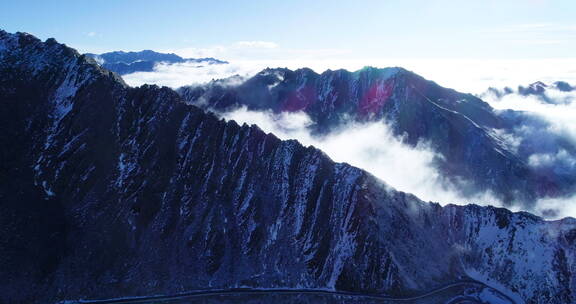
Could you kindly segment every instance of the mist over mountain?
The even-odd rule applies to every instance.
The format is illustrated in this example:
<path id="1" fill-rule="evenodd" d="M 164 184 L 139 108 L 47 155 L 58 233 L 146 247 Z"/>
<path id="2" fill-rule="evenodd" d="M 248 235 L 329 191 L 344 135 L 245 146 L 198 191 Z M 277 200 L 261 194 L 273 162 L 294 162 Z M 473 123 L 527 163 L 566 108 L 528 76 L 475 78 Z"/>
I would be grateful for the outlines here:
<path id="1" fill-rule="evenodd" d="M 558 81 L 548 83 L 536 82 L 526 86 L 518 86 L 517 90 L 506 87 L 502 89 L 490 88 L 480 96 L 494 107 L 501 117 L 505 117 L 510 123 L 510 127 L 507 132 L 502 134 L 515 149 L 518 155 L 525 160 L 528 165 L 542 172 L 546 172 L 552 178 L 562 175 L 571 180 L 576 176 L 576 123 L 573 118 L 576 113 L 576 91 L 573 86 L 566 82 Z M 571 192 L 560 197 L 543 199 L 537 204 L 537 208 L 550 215 L 555 216 L 559 214 L 573 214 L 576 195 Z"/>
<path id="2" fill-rule="evenodd" d="M 129 87 L 117 75 L 96 64 L 94 60 L 50 39 L 43 42 L 29 34 L 0 32 L 0 152 L 0 203 L 0 277 L 8 279 L 0 287 L 0 301 L 10 303 L 36 303 L 176 294 L 188 291 L 240 288 L 279 288 L 353 292 L 399 298 L 419 296 L 430 300 L 502 303 L 570 303 L 574 301 L 576 220 L 569 218 L 550 222 L 525 212 L 513 213 L 503 208 L 428 204 L 412 195 L 395 190 L 369 173 L 349 165 L 334 162 L 318 149 L 305 147 L 293 140 L 283 141 L 252 126 L 223 121 L 182 99 L 174 90 L 155 86 Z M 488 105 L 474 97 L 438 87 L 402 69 L 369 69 L 355 73 L 341 72 L 339 80 L 357 79 L 339 91 L 322 91 L 325 103 L 306 103 L 317 94 L 322 77 L 309 71 L 283 72 L 284 84 L 254 79 L 254 95 L 262 98 L 247 106 L 267 109 L 270 99 L 276 111 L 312 109 L 329 116 L 322 121 L 312 112 L 318 134 L 331 130 L 342 119 L 327 109 L 353 114 L 357 120 L 396 117 L 395 133 L 404 129 L 407 144 L 414 144 L 422 137 L 432 142 L 447 137 L 431 126 L 441 124 L 465 143 L 473 144 L 476 159 L 499 170 L 524 173 L 525 168 L 511 161 L 514 155 L 497 144 L 483 126 L 497 126 L 501 122 Z M 243 104 L 244 85 L 233 91 L 222 90 Z M 271 99 L 260 86 L 272 85 L 283 98 Z M 338 102 L 345 92 L 354 103 Z M 410 96 L 411 103 L 401 102 L 400 96 Z M 222 106 L 236 104 L 223 97 Z M 458 174 L 469 172 L 463 164 Z M 279 76 L 265 73 L 263 79 Z"/>
<path id="3" fill-rule="evenodd" d="M 215 64 L 227 64 L 228 62 L 212 58 L 184 58 L 172 53 L 161 53 L 150 50 L 145 50 L 138 52 L 127 52 L 119 51 L 97 54 L 87 53 L 86 55 L 93 58 L 105 68 L 118 74 L 123 75 L 139 72 L 152 72 L 157 65 L 162 64 L 166 65 L 179 63 L 194 64 L 198 67 Z"/>
<path id="4" fill-rule="evenodd" d="M 568 199 L 575 193 L 576 173 L 575 169 L 559 162 L 537 167 L 533 160 L 543 153 L 558 153 L 535 143 L 545 135 L 550 143 L 545 147 L 574 151 L 573 141 L 565 135 L 539 128 L 547 124 L 546 120 L 536 118 L 523 112 L 495 110 L 490 104 L 470 94 L 464 94 L 438 85 L 402 68 L 381 69 L 368 67 L 355 72 L 328 70 L 321 74 L 309 70 L 267 69 L 244 81 L 230 80 L 213 81 L 205 85 L 183 87 L 177 90 L 188 102 L 218 113 L 224 117 L 234 117 L 238 108 L 244 107 L 250 112 L 269 111 L 272 116 L 276 113 L 303 113 L 311 120 L 305 131 L 288 137 L 306 141 L 311 137 L 320 143 L 327 135 L 363 125 L 377 123 L 386 125 L 397 140 L 412 148 L 428 154 L 414 159 L 430 158 L 427 165 L 419 166 L 417 170 L 409 170 L 398 185 L 407 185 L 401 190 L 418 193 L 422 198 L 435 199 L 442 197 L 453 198 L 462 203 L 472 202 L 513 207 L 553 217 L 572 215 L 573 205 Z M 339 160 L 354 163 L 386 180 L 386 170 L 373 165 L 378 159 L 373 153 L 369 156 L 355 156 Z M 381 142 L 381 152 L 391 145 L 386 136 L 374 134 L 372 141 Z M 543 208 L 537 203 L 547 199 L 564 199 L 561 203 Z M 426 182 L 406 183 L 410 179 L 415 181 L 425 175 L 428 181 L 435 179 L 434 187 L 426 187 Z M 349 137 L 349 143 L 339 143 L 349 149 L 363 146 Z M 539 138 L 524 133 L 531 127 L 544 133 Z M 335 146 L 325 151 L 336 156 L 343 148 Z M 568 154 L 568 163 L 574 163 L 575 158 Z M 444 190 L 449 190 L 449 195 L 437 195 Z"/>

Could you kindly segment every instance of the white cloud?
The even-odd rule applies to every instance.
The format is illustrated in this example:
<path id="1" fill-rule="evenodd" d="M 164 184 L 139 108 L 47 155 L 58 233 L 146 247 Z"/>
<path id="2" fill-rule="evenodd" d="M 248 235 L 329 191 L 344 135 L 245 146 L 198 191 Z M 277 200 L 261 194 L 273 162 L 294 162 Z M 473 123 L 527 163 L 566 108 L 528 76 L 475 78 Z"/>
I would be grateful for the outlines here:
<path id="1" fill-rule="evenodd" d="M 565 43 L 568 40 L 558 39 L 509 39 L 506 41 L 520 44 L 535 45 L 556 45 Z"/>
<path id="2" fill-rule="evenodd" d="M 550 125 L 547 131 L 561 136 L 565 136 L 571 140 L 576 145 L 576 103 L 572 102 L 576 99 L 576 92 L 563 92 L 548 87 L 546 96 L 553 102 L 551 103 L 546 102 L 535 96 L 522 96 L 518 94 L 512 94 L 506 95 L 499 99 L 492 95 L 484 96 L 484 100 L 490 103 L 493 108 L 501 110 L 509 109 L 519 111 L 523 111 L 535 116 L 545 119 Z"/>
<path id="3" fill-rule="evenodd" d="M 519 147 L 522 141 L 533 153 L 526 156 L 527 163 L 534 168 L 551 174 L 551 178 L 558 176 L 573 176 L 576 172 L 576 113 L 576 92 L 563 92 L 554 88 L 548 87 L 543 98 L 535 95 L 524 96 L 514 93 L 498 98 L 493 95 L 484 95 L 484 100 L 489 102 L 491 106 L 497 109 L 523 111 L 528 119 L 519 127 L 513 130 L 514 134 L 506 134 Z M 571 196 L 555 198 L 541 198 L 536 203 L 533 212 L 548 218 L 559 218 L 567 216 L 576 217 L 576 194 Z M 531 118 L 540 119 L 542 123 L 534 123 Z M 570 149 L 563 147 L 569 145 Z M 563 141 L 563 146 L 558 144 Z"/>
<path id="4" fill-rule="evenodd" d="M 567 150 L 561 148 L 558 152 L 554 153 L 536 153 L 529 156 L 528 161 L 528 165 L 538 168 L 560 168 L 564 170 L 568 170 L 569 172 L 573 172 L 576 167 L 576 160 L 575 156 L 570 154 Z"/>
<path id="5" fill-rule="evenodd" d="M 560 33 L 576 33 L 576 24 L 561 24 L 548 22 L 546 23 L 539 23 L 517 24 L 504 27 L 496 28 L 491 28 L 482 30 L 481 32 L 492 33 L 524 33 L 535 34 L 559 32 Z"/>
<path id="6" fill-rule="evenodd" d="M 496 205 L 502 205 L 490 192 L 480 193 L 467 197 L 462 196 L 456 189 L 467 182 L 462 181 L 457 185 L 446 181 L 434 166 L 435 159 L 440 157 L 426 143 L 421 143 L 414 148 L 404 144 L 401 140 L 393 136 L 387 124 L 382 121 L 364 124 L 352 123 L 343 126 L 337 131 L 323 137 L 313 136 L 307 128 L 312 122 L 306 114 L 299 112 L 274 114 L 267 111 L 250 111 L 245 108 L 241 108 L 233 111 L 218 114 L 229 120 L 234 120 L 239 123 L 255 124 L 265 131 L 270 132 L 282 139 L 296 139 L 306 146 L 311 145 L 322 150 L 336 162 L 346 162 L 352 165 L 366 170 L 396 189 L 414 194 L 424 200 L 444 203 L 457 203 L 461 204 L 472 203 Z"/>
<path id="7" fill-rule="evenodd" d="M 500 27 L 488 28 L 477 31 L 478 39 L 485 41 L 485 43 L 495 49 L 501 49 L 505 50 L 510 47 L 518 49 L 515 51 L 520 56 L 525 52 L 529 52 L 533 50 L 523 50 L 522 46 L 531 46 L 541 51 L 535 53 L 537 57 L 539 53 L 546 53 L 552 56 L 558 56 L 564 51 L 561 49 L 554 49 L 553 46 L 563 47 L 566 49 L 570 49 L 574 48 L 574 36 L 576 33 L 576 24 L 556 23 L 547 23 L 519 24 Z M 564 56 L 569 56 L 567 52 Z"/>
<path id="8" fill-rule="evenodd" d="M 194 58 L 213 57 L 226 60 L 236 61 L 240 59 L 265 57 L 266 58 L 279 52 L 284 52 L 285 49 L 280 48 L 277 43 L 270 41 L 261 41 L 255 40 L 253 41 L 238 41 L 230 44 L 209 46 L 205 47 L 192 47 L 173 49 L 160 50 L 160 52 L 175 53 L 186 58 Z"/>
<path id="9" fill-rule="evenodd" d="M 542 215 L 550 219 L 559 219 L 568 216 L 576 217 L 576 195 L 562 198 L 552 198 L 540 199 L 536 204 L 535 209 L 535 213 Z"/>
<path id="10" fill-rule="evenodd" d="M 273 114 L 269 111 L 249 111 L 244 107 L 233 111 L 217 114 L 229 120 L 234 120 L 239 123 L 255 124 L 265 131 L 272 133 L 282 139 L 296 139 L 304 145 L 319 148 L 335 161 L 344 162 L 368 171 L 395 189 L 413 194 L 426 201 L 438 202 L 442 204 L 464 204 L 473 203 L 483 205 L 504 206 L 491 191 L 480 192 L 466 197 L 457 190 L 463 188 L 469 183 L 464 180 L 449 182 L 436 168 L 434 160 L 441 157 L 430 146 L 423 142 L 414 147 L 403 144 L 401 139 L 393 136 L 387 124 L 383 121 L 362 124 L 352 123 L 343 126 L 337 131 L 322 137 L 313 136 L 308 128 L 313 121 L 303 112 Z M 568 197 L 539 199 L 533 207 L 523 206 L 519 204 L 506 207 L 514 211 L 525 210 L 552 220 L 568 216 L 576 217 L 576 195 Z M 576 159 L 563 149 L 557 153 L 549 154 L 534 154 L 530 160 L 532 166 L 549 166 L 556 162 L 565 162 L 576 168 Z"/>
<path id="11" fill-rule="evenodd" d="M 322 139 L 311 136 L 305 127 L 310 121 L 295 114 L 288 116 L 275 116 L 269 113 L 239 110 L 223 116 L 242 122 L 254 123 L 284 139 L 294 138 L 307 145 L 313 145 L 323 150 L 336 161 L 343 161 L 367 170 L 397 189 L 415 194 L 423 199 L 445 203 L 473 203 L 499 205 L 499 201 L 489 192 L 470 197 L 464 197 L 456 190 L 468 183 L 463 180 L 457 184 L 446 182 L 433 165 L 434 158 L 439 156 L 423 143 L 413 150 L 391 135 L 384 123 L 369 125 L 349 125 L 339 132 Z M 560 170 L 572 169 L 569 151 L 560 151 L 556 148 L 549 149 L 537 139 L 548 140 L 549 134 L 571 139 L 576 143 L 576 99 L 576 94 L 549 90 L 548 97 L 556 102 L 550 104 L 533 97 L 524 97 L 512 94 L 499 99 L 493 97 L 485 99 L 496 109 L 511 109 L 525 111 L 548 122 L 545 127 L 528 124 L 518 128 L 511 133 L 495 130 L 496 134 L 513 151 L 517 151 L 522 142 L 529 139 L 536 145 L 542 145 L 542 149 L 534 151 L 532 157 L 526 155 L 526 162 L 534 166 L 552 166 Z M 503 75 L 501 79 L 487 78 L 479 82 L 482 90 L 494 83 L 510 84 L 511 79 L 524 84 L 529 83 L 536 79 L 557 80 L 576 79 L 575 74 L 565 73 L 566 62 L 576 61 L 576 60 L 546 60 L 535 62 L 519 61 L 479 61 L 453 60 L 441 61 L 409 60 L 397 65 L 407 66 L 429 78 L 444 80 L 439 83 L 461 83 L 495 74 Z M 189 63 L 169 65 L 165 64 L 158 65 L 154 72 L 128 74 L 123 76 L 129 85 L 151 83 L 176 87 L 239 75 L 234 81 L 251 76 L 267 67 L 287 67 L 293 69 L 306 66 L 320 72 L 328 68 L 333 69 L 343 67 L 353 70 L 362 67 L 362 61 L 347 61 L 335 62 L 326 59 L 316 60 L 285 61 L 281 60 L 242 61 L 224 65 L 202 65 Z M 548 216 L 552 212 L 534 209 L 529 211 Z M 396 61 L 378 66 L 394 66 Z M 295 125 L 287 125 L 288 122 L 299 122 Z M 383 139 L 376 143 L 373 138 Z M 565 74 L 560 73 L 563 65 Z M 547 75 L 540 78 L 533 75 Z M 552 75 L 561 75 L 557 79 Z"/>
<path id="12" fill-rule="evenodd" d="M 92 38 L 96 37 L 100 37 L 103 35 L 99 33 L 94 31 L 90 31 L 92 32 L 85 32 L 84 34 L 87 36 Z"/>
<path id="13" fill-rule="evenodd" d="M 272 49 L 254 49 L 232 50 L 224 48 L 208 49 L 196 49 L 191 52 L 176 52 L 182 57 L 214 57 L 220 59 L 227 60 L 231 63 L 227 68 L 210 66 L 198 69 L 186 64 L 177 64 L 170 67 L 160 66 L 156 71 L 134 75 L 129 75 L 125 77 L 130 85 L 140 85 L 146 83 L 152 83 L 174 87 L 208 81 L 213 79 L 229 77 L 235 74 L 246 75 L 252 75 L 265 68 L 286 67 L 292 69 L 307 67 L 319 73 L 323 72 L 328 69 L 346 69 L 352 71 L 360 69 L 365 66 L 384 67 L 400 66 L 437 82 L 438 84 L 464 92 L 475 93 L 480 93 L 490 86 L 495 86 L 499 87 L 529 83 L 539 80 L 548 82 L 562 80 L 576 84 L 576 67 L 576 58 L 546 59 L 531 60 L 525 59 L 500 60 L 460 59 L 367 58 L 361 59 L 340 59 L 350 55 L 347 50 L 327 49 L 305 50 L 288 50 L 280 48 Z"/>
<path id="14" fill-rule="evenodd" d="M 496 138 L 498 138 L 502 140 L 502 144 L 506 147 L 508 151 L 513 151 L 511 152 L 517 153 L 522 142 L 522 137 L 521 137 L 516 134 L 505 131 L 507 130 L 499 129 L 494 129 L 490 130 L 492 131 Z"/>
<path id="15" fill-rule="evenodd" d="M 213 64 L 209 65 L 190 62 L 183 62 L 185 63 L 169 64 L 163 63 L 156 65 L 153 72 L 139 72 L 129 74 L 122 76 L 126 83 L 132 86 L 139 86 L 145 84 L 153 84 L 175 88 L 187 85 L 205 83 L 217 79 L 221 79 L 236 75 L 243 77 L 248 77 L 253 75 L 265 67 L 260 65 L 240 64 L 236 63 L 228 64 Z"/>
<path id="16" fill-rule="evenodd" d="M 93 58 L 99 65 L 103 65 L 105 62 L 105 61 L 102 57 L 98 56 Z"/>
<path id="17" fill-rule="evenodd" d="M 273 42 L 261 41 L 240 41 L 236 43 L 236 46 L 240 47 L 253 48 L 261 48 L 268 49 L 277 48 L 278 46 L 279 45 Z"/>

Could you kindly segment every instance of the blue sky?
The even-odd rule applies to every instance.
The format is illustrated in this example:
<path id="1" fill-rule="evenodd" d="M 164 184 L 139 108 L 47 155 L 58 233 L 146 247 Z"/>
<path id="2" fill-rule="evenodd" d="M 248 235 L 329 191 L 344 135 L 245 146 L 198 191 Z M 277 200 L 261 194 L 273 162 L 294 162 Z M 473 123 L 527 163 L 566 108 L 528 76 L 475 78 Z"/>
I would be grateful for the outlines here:
<path id="1" fill-rule="evenodd" d="M 387 57 L 507 58 L 571 57 L 576 49 L 576 1 L 516 0 L 451 1 L 445 0 L 359 1 L 215 1 L 20 1 L 4 1 L 0 13 L 0 27 L 10 31 L 26 31 L 43 38 L 53 37 L 83 51 L 162 49 L 210 48 L 231 46 L 240 41 L 249 42 L 256 41 L 267 42 L 281 49 L 318 51 L 331 50 L 343 57 L 381 56 Z"/>

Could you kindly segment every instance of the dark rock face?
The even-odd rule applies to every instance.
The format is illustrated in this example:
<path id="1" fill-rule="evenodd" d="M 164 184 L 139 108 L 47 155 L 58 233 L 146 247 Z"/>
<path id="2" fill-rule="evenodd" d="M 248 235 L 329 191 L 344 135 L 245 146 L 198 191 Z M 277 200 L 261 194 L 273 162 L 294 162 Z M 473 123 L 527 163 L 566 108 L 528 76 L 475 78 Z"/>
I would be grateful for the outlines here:
<path id="1" fill-rule="evenodd" d="M 548 222 L 528 214 L 487 207 L 440 205 L 420 202 L 416 197 L 392 189 L 362 170 L 330 161 L 320 150 L 303 147 L 295 141 L 283 141 L 256 128 L 220 120 L 184 102 L 173 90 L 151 86 L 128 88 L 116 75 L 99 67 L 91 60 L 52 40 L 43 42 L 27 34 L 10 34 L 0 31 L 0 201 L 0 277 L 6 278 L 0 288 L 0 301 L 10 303 L 47 303 L 85 298 L 95 299 L 175 293 L 197 289 L 245 287 L 270 288 L 316 288 L 378 293 L 394 296 L 411 296 L 458 282 L 475 281 L 485 285 L 487 290 L 526 303 L 569 303 L 574 301 L 576 256 L 574 243 L 575 219 Z"/>
<path id="2" fill-rule="evenodd" d="M 490 190 L 505 203 L 512 202 L 524 204 L 530 207 L 538 197 L 565 195 L 573 185 L 561 176 L 549 178 L 546 172 L 541 172 L 528 166 L 526 160 L 519 158 L 516 154 L 495 131 L 513 127 L 509 121 L 495 113 L 489 105 L 476 97 L 445 88 L 401 68 L 365 68 L 354 73 L 343 70 L 329 71 L 319 74 L 307 69 L 293 71 L 285 69 L 267 69 L 237 86 L 230 86 L 218 80 L 207 85 L 180 88 L 178 92 L 190 103 L 215 111 L 224 111 L 242 106 L 252 110 L 293 111 L 305 111 L 315 123 L 312 127 L 315 132 L 325 133 L 351 120 L 362 122 L 385 120 L 390 123 L 396 135 L 402 136 L 407 144 L 415 145 L 422 140 L 429 143 L 444 158 L 437 162 L 441 172 L 461 189 L 463 196 Z M 469 183 L 459 183 L 463 179 Z"/>
<path id="3" fill-rule="evenodd" d="M 85 55 L 93 58 L 99 62 L 104 68 L 122 75 L 138 72 L 149 72 L 154 70 L 154 66 L 159 63 L 181 63 L 185 62 L 196 63 L 200 65 L 217 64 L 227 64 L 227 62 L 212 58 L 190 58 L 186 59 L 172 53 L 167 54 L 155 52 L 150 50 L 146 50 L 138 52 L 127 52 L 119 51 L 100 54 L 93 54 L 89 53 Z"/>

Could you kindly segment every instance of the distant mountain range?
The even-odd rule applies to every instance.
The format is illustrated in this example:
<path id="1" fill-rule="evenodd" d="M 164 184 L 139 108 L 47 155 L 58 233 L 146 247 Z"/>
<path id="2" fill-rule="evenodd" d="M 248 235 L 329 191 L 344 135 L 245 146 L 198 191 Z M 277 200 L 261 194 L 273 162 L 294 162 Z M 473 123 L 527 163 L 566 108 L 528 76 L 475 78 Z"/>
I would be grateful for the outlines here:
<path id="1" fill-rule="evenodd" d="M 106 69 L 122 75 L 138 72 L 149 72 L 153 71 L 155 65 L 161 63 L 171 64 L 188 62 L 186 63 L 197 63 L 198 65 L 223 64 L 227 64 L 228 62 L 212 58 L 184 58 L 172 53 L 160 53 L 150 50 L 144 50 L 139 52 L 127 52 L 119 51 L 97 54 L 87 53 L 86 55 L 93 58 Z"/>
<path id="2" fill-rule="evenodd" d="M 576 87 L 564 81 L 558 81 L 548 84 L 538 81 L 526 86 L 519 86 L 515 89 L 510 87 L 498 88 L 492 87 L 488 88 L 486 92 L 482 93 L 479 97 L 488 97 L 491 95 L 498 99 L 503 98 L 504 96 L 516 94 L 523 97 L 531 96 L 536 97 L 542 101 L 549 103 L 558 103 L 558 96 L 548 96 L 552 91 L 567 93 L 573 92 L 576 93 Z"/>
<path id="3" fill-rule="evenodd" d="M 292 141 L 283 141 L 254 127 L 224 121 L 187 102 L 171 89 L 146 85 L 135 89 L 126 85 L 119 76 L 53 39 L 44 42 L 28 34 L 0 32 L 0 252 L 0 303 L 70 303 L 82 299 L 113 299 L 109 303 L 122 303 L 124 297 L 181 294 L 192 290 L 289 289 L 294 295 L 300 290 L 337 291 L 380 296 L 415 303 L 573 303 L 576 299 L 576 219 L 547 221 L 525 212 L 513 213 L 503 208 L 428 204 L 413 196 L 392 189 L 369 173 L 346 164 L 333 162 L 321 151 Z M 349 113 L 361 121 L 386 116 L 395 121 L 397 132 L 405 132 L 409 144 L 426 137 L 450 158 L 446 170 L 478 177 L 479 183 L 504 183 L 507 188 L 530 191 L 528 196 L 540 194 L 522 186 L 523 181 L 539 187 L 537 173 L 530 171 L 490 133 L 488 127 L 500 127 L 501 119 L 480 99 L 440 87 L 404 69 L 366 69 L 356 72 L 332 71 L 319 75 L 309 70 L 266 70 L 239 86 L 227 89 L 217 85 L 179 91 L 191 102 L 203 95 L 214 105 L 223 108 L 239 104 L 279 111 L 305 110 L 316 120 L 318 132 L 324 132 L 340 122 L 339 113 Z M 330 303 L 346 303 L 344 296 L 336 296 Z"/>

